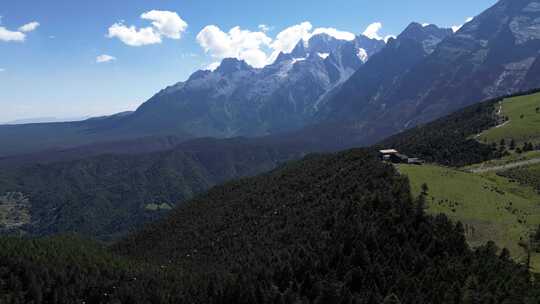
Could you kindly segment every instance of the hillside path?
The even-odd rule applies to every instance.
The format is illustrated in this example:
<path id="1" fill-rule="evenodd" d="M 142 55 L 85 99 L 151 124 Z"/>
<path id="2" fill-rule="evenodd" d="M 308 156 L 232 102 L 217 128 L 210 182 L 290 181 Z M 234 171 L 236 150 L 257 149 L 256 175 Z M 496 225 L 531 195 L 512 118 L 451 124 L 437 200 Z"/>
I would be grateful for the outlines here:
<path id="1" fill-rule="evenodd" d="M 540 158 L 535 158 L 533 159 L 516 162 L 503 165 L 490 167 L 473 169 L 469 170 L 470 172 L 475 173 L 482 173 L 491 172 L 502 171 L 515 168 L 536 164 L 540 163 Z"/>

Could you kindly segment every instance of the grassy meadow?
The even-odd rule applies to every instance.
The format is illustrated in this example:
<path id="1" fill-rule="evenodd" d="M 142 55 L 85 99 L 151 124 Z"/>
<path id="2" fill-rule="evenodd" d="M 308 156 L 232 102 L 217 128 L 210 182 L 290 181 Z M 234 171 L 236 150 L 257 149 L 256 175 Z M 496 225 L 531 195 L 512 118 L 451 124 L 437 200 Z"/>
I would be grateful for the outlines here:
<path id="1" fill-rule="evenodd" d="M 499 143 L 504 138 L 508 143 L 510 139 L 514 139 L 519 147 L 525 142 L 531 142 L 535 144 L 540 143 L 540 93 L 510 98 L 503 100 L 502 105 L 501 115 L 508 117 L 509 121 L 502 125 L 482 133 L 479 138 L 482 141 L 490 143 Z"/>
<path id="2" fill-rule="evenodd" d="M 409 177 L 413 193 L 419 196 L 422 184 L 426 183 L 429 187 L 428 196 L 428 212 L 432 214 L 446 213 L 451 219 L 460 221 L 465 225 L 467 239 L 471 246 L 479 246 L 490 240 L 495 241 L 499 246 L 508 248 L 517 260 L 524 261 L 526 255 L 524 250 L 519 246 L 519 242 L 527 238 L 528 233 L 540 224 L 540 195 L 533 189 L 494 174 L 479 175 L 433 165 L 418 166 L 410 165 L 399 165 L 398 170 Z M 532 262 L 536 271 L 540 271 L 540 254 L 534 254 Z"/>

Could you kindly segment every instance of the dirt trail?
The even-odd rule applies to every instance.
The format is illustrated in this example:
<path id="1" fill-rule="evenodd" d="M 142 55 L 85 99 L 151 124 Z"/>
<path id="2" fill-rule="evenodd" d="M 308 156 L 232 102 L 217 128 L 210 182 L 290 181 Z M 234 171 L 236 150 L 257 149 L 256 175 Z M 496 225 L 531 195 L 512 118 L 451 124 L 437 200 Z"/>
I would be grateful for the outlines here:
<path id="1" fill-rule="evenodd" d="M 502 171 L 515 168 L 531 165 L 540 163 L 540 158 L 536 158 L 534 159 L 533 159 L 522 161 L 507 164 L 498 166 L 488 167 L 483 168 L 471 169 L 470 172 L 475 173 L 482 173 L 491 172 Z"/>

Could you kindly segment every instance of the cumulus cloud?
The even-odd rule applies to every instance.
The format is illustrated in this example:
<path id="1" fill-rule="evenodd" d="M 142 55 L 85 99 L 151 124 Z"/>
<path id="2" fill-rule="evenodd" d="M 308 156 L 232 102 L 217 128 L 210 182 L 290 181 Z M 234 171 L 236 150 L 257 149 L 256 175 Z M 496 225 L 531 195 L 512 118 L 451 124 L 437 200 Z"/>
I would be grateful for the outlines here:
<path id="1" fill-rule="evenodd" d="M 463 25 L 473 20 L 475 18 L 471 17 L 468 17 L 465 21 L 465 23 L 460 25 L 455 25 L 451 27 L 453 31 L 453 32 L 457 32 Z"/>
<path id="2" fill-rule="evenodd" d="M 381 36 L 380 33 L 381 28 L 382 30 L 383 24 L 380 22 L 375 22 L 371 24 L 367 26 L 367 27 L 363 33 L 363 35 L 371 39 L 383 40 L 387 43 L 390 38 L 396 38 L 396 36 L 394 35 Z M 427 26 L 428 24 L 424 25 Z"/>
<path id="3" fill-rule="evenodd" d="M 272 27 L 271 27 L 265 24 L 262 24 L 258 25 L 259 30 L 263 32 L 267 32 L 272 30 L 274 28 Z"/>
<path id="4" fill-rule="evenodd" d="M 0 41 L 9 42 L 21 42 L 25 41 L 26 37 L 26 34 L 33 31 L 38 28 L 40 24 L 37 22 L 33 21 L 20 27 L 15 31 L 8 30 L 6 27 L 0 26 Z"/>
<path id="5" fill-rule="evenodd" d="M 138 29 L 134 26 L 129 27 L 121 23 L 115 23 L 109 28 L 107 37 L 112 38 L 117 38 L 127 45 L 132 46 L 141 46 L 145 45 L 161 43 L 162 41 L 161 36 L 151 27 L 149 27 Z"/>
<path id="6" fill-rule="evenodd" d="M 226 32 L 222 30 L 216 25 L 209 25 L 202 29 L 197 36 L 197 41 L 207 54 L 214 58 L 219 60 L 230 57 L 244 60 L 253 67 L 263 67 L 273 62 L 281 52 L 286 53 L 292 52 L 296 45 L 301 41 L 307 42 L 313 36 L 319 34 L 327 34 L 341 40 L 355 40 L 355 34 L 333 28 L 314 28 L 312 24 L 306 21 L 289 27 L 281 31 L 273 38 L 269 37 L 266 32 L 270 29 L 265 25 L 259 25 L 259 31 L 251 31 L 242 29 L 237 26 Z M 212 63 L 211 67 L 215 67 L 216 63 Z"/>
<path id="7" fill-rule="evenodd" d="M 199 33 L 196 38 L 199 43 L 206 53 L 210 54 L 212 57 L 220 59 L 227 58 L 236 58 L 244 60 L 249 64 L 255 67 L 263 67 L 266 63 L 266 54 L 261 48 L 270 46 L 272 39 L 262 32 L 254 32 L 247 30 L 242 30 L 239 26 L 232 28 L 228 33 L 224 32 L 218 27 L 214 25 L 209 25 L 202 29 Z"/>
<path id="8" fill-rule="evenodd" d="M 110 55 L 104 54 L 96 57 L 96 63 L 105 63 L 109 62 L 117 60 L 116 59 L 116 57 Z"/>
<path id="9" fill-rule="evenodd" d="M 276 37 L 274 41 L 271 46 L 274 51 L 278 53 L 281 52 L 286 53 L 290 53 L 298 43 L 301 40 L 307 41 L 311 36 L 311 31 L 313 27 L 310 22 L 303 22 L 300 24 L 294 25 L 287 28 L 280 32 Z"/>
<path id="10" fill-rule="evenodd" d="M 371 39 L 375 39 L 380 40 L 384 39 L 380 36 L 379 32 L 382 28 L 382 23 L 380 22 L 375 22 L 371 24 L 367 26 L 367 27 L 363 33 L 363 35 Z"/>
<path id="11" fill-rule="evenodd" d="M 16 31 L 11 31 L 7 29 L 4 27 L 0 27 L 0 41 L 10 42 L 14 41 L 17 42 L 21 42 L 25 40 L 26 36 L 24 33 Z"/>
<path id="12" fill-rule="evenodd" d="M 20 29 L 17 29 L 21 32 L 26 33 L 31 32 L 37 29 L 40 25 L 40 23 L 35 21 L 28 23 L 18 28 Z"/>
<path id="13" fill-rule="evenodd" d="M 166 37 L 172 39 L 180 39 L 182 35 L 186 30 L 188 25 L 176 12 L 152 10 L 144 13 L 140 16 L 142 19 L 151 21 L 152 26 L 140 28 L 133 26 L 127 26 L 122 22 L 116 23 L 109 27 L 107 37 L 112 38 L 117 38 L 127 45 L 132 46 L 141 46 L 153 44 L 158 44 L 162 42 L 162 37 Z"/>
<path id="14" fill-rule="evenodd" d="M 161 34 L 169 38 L 174 39 L 180 39 L 183 32 L 185 32 L 188 26 L 188 25 L 176 12 L 152 10 L 141 15 L 142 20 L 143 19 L 152 21 L 152 24 L 157 31 Z"/>

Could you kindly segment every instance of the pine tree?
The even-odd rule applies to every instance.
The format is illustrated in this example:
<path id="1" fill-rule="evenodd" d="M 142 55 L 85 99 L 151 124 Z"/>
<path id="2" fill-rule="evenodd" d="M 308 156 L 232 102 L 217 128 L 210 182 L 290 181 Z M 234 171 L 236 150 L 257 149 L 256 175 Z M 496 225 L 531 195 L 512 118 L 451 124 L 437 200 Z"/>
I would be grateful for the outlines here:
<path id="1" fill-rule="evenodd" d="M 383 304 L 401 304 L 401 302 L 398 297 L 394 294 L 390 294 L 384 299 Z"/>
<path id="2" fill-rule="evenodd" d="M 465 304 L 475 304 L 480 303 L 480 297 L 478 293 L 478 282 L 477 278 L 473 276 L 469 276 L 466 281 L 463 290 L 462 303 Z"/>
<path id="3" fill-rule="evenodd" d="M 510 145 L 509 148 L 511 150 L 515 150 L 516 148 L 516 143 L 514 139 L 511 139 Z"/>
<path id="4" fill-rule="evenodd" d="M 429 195 L 428 194 L 429 189 L 427 184 L 425 183 L 423 183 L 421 187 L 421 192 L 422 190 L 421 194 L 425 196 Z"/>

